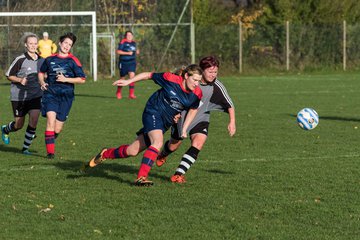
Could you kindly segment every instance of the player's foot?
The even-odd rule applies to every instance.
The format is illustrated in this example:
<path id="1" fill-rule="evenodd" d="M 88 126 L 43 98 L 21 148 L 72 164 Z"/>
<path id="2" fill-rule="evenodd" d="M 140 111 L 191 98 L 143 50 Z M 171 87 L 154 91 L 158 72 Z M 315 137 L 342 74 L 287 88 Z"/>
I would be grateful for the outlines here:
<path id="1" fill-rule="evenodd" d="M 47 158 L 50 159 L 54 159 L 55 158 L 55 154 L 49 153 L 48 155 L 47 153 Z"/>
<path id="2" fill-rule="evenodd" d="M 103 148 L 100 152 L 101 153 L 99 153 L 88 162 L 88 166 L 91 168 L 95 167 L 96 166 L 106 160 L 107 159 L 103 157 L 104 152 L 108 149 L 107 148 Z"/>
<path id="3" fill-rule="evenodd" d="M 117 99 L 122 99 L 122 96 L 121 91 L 117 90 L 116 95 Z"/>
<path id="4" fill-rule="evenodd" d="M 5 144 L 8 145 L 10 142 L 10 138 L 8 133 L 7 135 L 4 131 L 4 130 L 6 126 L 7 125 L 3 125 L 1 128 L 2 135 L 2 139 Z"/>
<path id="5" fill-rule="evenodd" d="M 152 186 L 153 184 L 153 182 L 146 179 L 148 178 L 145 177 L 138 177 L 140 178 L 136 179 L 135 184 L 137 186 L 146 186 L 144 187 Z"/>
<path id="6" fill-rule="evenodd" d="M 172 176 L 171 176 L 170 180 L 172 181 L 170 182 L 177 183 L 185 183 L 186 181 L 185 176 L 183 175 L 174 175 Z"/>
<path id="7" fill-rule="evenodd" d="M 27 149 L 25 150 L 24 150 L 21 152 L 25 155 L 32 155 L 32 153 Z"/>
<path id="8" fill-rule="evenodd" d="M 159 167 L 160 167 L 166 163 L 167 157 L 161 156 L 161 154 L 157 157 L 156 161 L 156 165 Z"/>
<path id="9" fill-rule="evenodd" d="M 136 99 L 137 98 L 134 94 L 130 94 L 132 95 L 129 95 L 129 99 Z"/>

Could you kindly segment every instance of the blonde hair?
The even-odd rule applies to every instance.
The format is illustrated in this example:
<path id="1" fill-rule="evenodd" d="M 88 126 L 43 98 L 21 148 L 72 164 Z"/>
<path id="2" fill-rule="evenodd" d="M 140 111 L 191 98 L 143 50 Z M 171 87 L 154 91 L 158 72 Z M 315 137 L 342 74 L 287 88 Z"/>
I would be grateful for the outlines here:
<path id="1" fill-rule="evenodd" d="M 201 68 L 196 64 L 192 64 L 187 66 L 182 66 L 182 67 L 176 70 L 175 70 L 174 74 L 181 76 L 184 78 L 186 73 L 189 75 L 187 76 L 193 76 L 195 74 L 202 75 L 203 72 Z"/>

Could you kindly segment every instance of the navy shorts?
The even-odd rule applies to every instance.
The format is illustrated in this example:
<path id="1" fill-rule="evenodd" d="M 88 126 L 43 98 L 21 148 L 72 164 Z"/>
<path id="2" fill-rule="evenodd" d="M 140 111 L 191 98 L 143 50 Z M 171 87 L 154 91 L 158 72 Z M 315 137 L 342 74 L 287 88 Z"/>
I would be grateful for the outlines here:
<path id="1" fill-rule="evenodd" d="M 120 73 L 120 77 L 123 77 L 129 74 L 129 72 L 134 72 L 135 74 L 136 70 L 136 62 L 128 62 L 130 63 L 124 62 L 120 62 L 119 67 Z"/>
<path id="2" fill-rule="evenodd" d="M 65 95 L 45 94 L 44 94 L 42 99 L 41 106 L 41 112 L 43 117 L 46 117 L 46 113 L 52 111 L 56 113 L 56 119 L 60 121 L 65 122 L 68 117 L 74 98 L 73 96 Z"/>
<path id="3" fill-rule="evenodd" d="M 150 131 L 158 129 L 158 130 L 162 130 L 163 134 L 164 133 L 170 128 L 171 124 L 171 123 L 166 122 L 161 115 L 156 112 L 148 111 L 145 110 L 142 116 L 143 128 L 143 132 L 146 133 L 150 132 Z"/>
<path id="4" fill-rule="evenodd" d="M 24 101 L 11 101 L 13 110 L 13 113 L 14 117 L 23 117 L 31 110 L 40 110 L 41 108 L 41 97 L 33 99 Z"/>

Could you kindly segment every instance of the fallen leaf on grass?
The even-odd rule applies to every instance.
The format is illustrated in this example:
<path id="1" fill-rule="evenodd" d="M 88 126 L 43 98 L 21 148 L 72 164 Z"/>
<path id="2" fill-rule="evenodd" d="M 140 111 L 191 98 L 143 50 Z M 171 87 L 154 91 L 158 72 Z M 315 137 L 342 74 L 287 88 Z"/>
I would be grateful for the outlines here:
<path id="1" fill-rule="evenodd" d="M 42 209 L 38 212 L 41 213 L 46 213 L 51 211 L 51 208 L 45 208 L 43 209 Z"/>

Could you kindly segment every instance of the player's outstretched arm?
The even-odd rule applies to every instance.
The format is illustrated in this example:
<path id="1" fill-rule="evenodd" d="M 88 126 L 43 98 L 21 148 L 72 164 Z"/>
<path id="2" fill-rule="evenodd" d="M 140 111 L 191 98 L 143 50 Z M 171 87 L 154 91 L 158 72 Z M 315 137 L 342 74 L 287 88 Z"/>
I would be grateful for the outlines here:
<path id="1" fill-rule="evenodd" d="M 228 130 L 230 136 L 232 137 L 236 132 L 236 128 L 235 113 L 235 109 L 233 108 L 229 108 L 228 111 L 229 115 L 229 119 Z"/>
<path id="2" fill-rule="evenodd" d="M 138 74 L 134 76 L 134 77 L 127 80 L 121 79 L 118 80 L 112 83 L 114 84 L 111 85 L 116 86 L 126 86 L 132 83 L 133 83 L 144 80 L 150 79 L 151 77 L 152 72 L 145 72 Z"/>
<path id="3" fill-rule="evenodd" d="M 181 137 L 183 138 L 187 138 L 187 131 L 189 126 L 195 117 L 198 111 L 198 109 L 190 109 L 187 114 L 185 119 L 184 122 L 182 130 L 182 135 Z"/>

